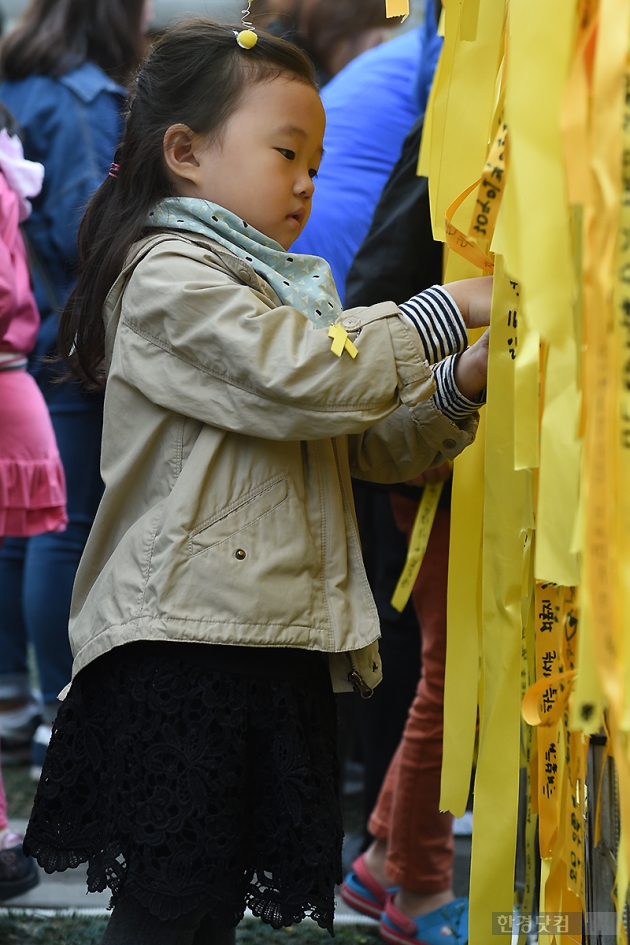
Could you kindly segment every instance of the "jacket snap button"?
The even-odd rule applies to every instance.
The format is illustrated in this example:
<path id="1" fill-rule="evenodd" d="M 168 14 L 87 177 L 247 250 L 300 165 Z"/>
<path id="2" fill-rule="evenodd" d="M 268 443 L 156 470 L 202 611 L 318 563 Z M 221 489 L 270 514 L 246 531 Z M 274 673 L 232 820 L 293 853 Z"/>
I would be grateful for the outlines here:
<path id="1" fill-rule="evenodd" d="M 452 449 L 456 447 L 456 441 L 453 439 L 445 439 L 447 440 L 443 441 L 443 446 L 447 449 Z"/>
<path id="2" fill-rule="evenodd" d="M 352 329 L 356 327 L 358 323 L 356 319 L 352 317 L 344 319 L 343 325 L 347 329 Z"/>
<path id="3" fill-rule="evenodd" d="M 239 560 L 242 560 L 246 558 L 246 552 L 242 549 L 237 549 L 235 553 L 235 557 Z"/>

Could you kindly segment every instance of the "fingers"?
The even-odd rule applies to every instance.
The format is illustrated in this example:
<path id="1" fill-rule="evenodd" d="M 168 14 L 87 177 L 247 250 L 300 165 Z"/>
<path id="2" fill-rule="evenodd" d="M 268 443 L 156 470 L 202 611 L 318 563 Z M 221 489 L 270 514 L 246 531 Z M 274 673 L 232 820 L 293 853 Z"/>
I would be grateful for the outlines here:
<path id="1" fill-rule="evenodd" d="M 457 360 L 454 371 L 455 383 L 462 394 L 469 399 L 473 399 L 485 388 L 487 381 L 488 349 L 488 343 L 486 338 L 487 332 L 481 339 L 465 351 Z"/>
<path id="2" fill-rule="evenodd" d="M 489 346 L 489 329 L 487 329 L 479 339 L 470 347 L 477 347 L 488 350 Z"/>

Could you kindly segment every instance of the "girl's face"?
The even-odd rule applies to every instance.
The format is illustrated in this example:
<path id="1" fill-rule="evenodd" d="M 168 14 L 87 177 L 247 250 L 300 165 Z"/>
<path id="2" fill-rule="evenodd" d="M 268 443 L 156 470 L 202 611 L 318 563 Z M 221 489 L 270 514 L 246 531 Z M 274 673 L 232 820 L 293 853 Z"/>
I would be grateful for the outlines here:
<path id="1" fill-rule="evenodd" d="M 231 211 L 288 250 L 304 228 L 310 214 L 315 177 L 322 157 L 325 115 L 318 93 L 309 85 L 290 76 L 281 76 L 271 80 L 253 83 L 246 90 L 238 108 L 228 121 L 219 138 L 210 142 L 194 135 L 184 125 L 175 125 L 168 129 L 164 138 L 165 157 L 178 194 L 206 199 Z"/>

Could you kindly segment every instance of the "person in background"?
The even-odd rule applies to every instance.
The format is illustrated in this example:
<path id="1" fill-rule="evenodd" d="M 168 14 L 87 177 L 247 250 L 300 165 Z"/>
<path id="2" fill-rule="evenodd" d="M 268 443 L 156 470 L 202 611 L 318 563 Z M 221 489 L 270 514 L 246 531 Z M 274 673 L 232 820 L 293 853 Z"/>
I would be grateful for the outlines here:
<path id="1" fill-rule="evenodd" d="M 296 251 L 321 255 L 329 262 L 343 301 L 346 278 L 357 251 L 368 232 L 377 202 L 400 154 L 406 135 L 421 113 L 416 97 L 416 80 L 419 64 L 424 61 L 425 49 L 423 30 L 416 28 L 362 55 L 349 64 L 323 89 L 322 97 L 327 117 L 324 158 L 318 177 L 318 198 L 307 226 L 296 243 Z M 431 49 L 431 68 L 435 66 L 437 51 Z"/>
<path id="2" fill-rule="evenodd" d="M 77 227 L 88 200 L 107 175 L 121 135 L 127 81 L 136 68 L 144 51 L 143 37 L 151 12 L 150 0 L 33 0 L 16 28 L 5 37 L 0 48 L 0 95 L 22 128 L 25 156 L 45 166 L 44 186 L 25 225 L 41 324 L 30 367 L 46 400 L 65 472 L 69 523 L 64 532 L 8 539 L 0 553 L 0 733 L 6 761 L 25 761 L 31 751 L 35 776 L 39 771 L 58 706 L 57 695 L 70 679 L 72 660 L 67 633 L 72 583 L 102 492 L 99 465 L 103 401 L 102 393 L 86 393 L 74 384 L 57 383 L 65 368 L 52 363 L 59 315 L 75 282 L 78 264 Z M 43 700 L 43 725 L 39 706 L 31 690 L 27 662 L 27 639 L 33 643 Z"/>
<path id="3" fill-rule="evenodd" d="M 48 411 L 38 386 L 26 369 L 28 354 L 34 345 L 39 325 L 39 315 L 31 289 L 27 256 L 20 228 L 31 212 L 30 199 L 41 191 L 44 170 L 41 164 L 25 161 L 15 119 L 0 103 L 0 547 L 6 536 L 31 536 L 46 532 L 58 532 L 66 527 L 64 475 Z M 2 778 L 0 773 L 0 902 L 21 894 L 37 884 L 38 875 L 34 862 L 23 854 L 21 836 L 10 828 L 7 816 L 7 803 Z"/>
<path id="4" fill-rule="evenodd" d="M 350 62 L 364 52 L 383 43 L 392 27 L 398 25 L 400 20 L 387 19 L 384 0 L 284 0 L 280 0 L 277 8 L 277 17 L 266 27 L 272 34 L 288 40 L 299 46 L 309 55 L 315 66 L 320 87 L 324 86 Z"/>

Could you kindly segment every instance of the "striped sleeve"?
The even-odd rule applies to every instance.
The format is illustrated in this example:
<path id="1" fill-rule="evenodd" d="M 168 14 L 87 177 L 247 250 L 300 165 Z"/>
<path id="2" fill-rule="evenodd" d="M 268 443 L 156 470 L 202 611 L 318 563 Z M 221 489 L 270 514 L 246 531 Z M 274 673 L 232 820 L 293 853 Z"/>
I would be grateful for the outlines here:
<path id="1" fill-rule="evenodd" d="M 436 391 L 434 395 L 434 401 L 439 410 L 451 421 L 456 422 L 464 419 L 477 410 L 486 402 L 486 388 L 474 400 L 470 400 L 459 391 L 454 378 L 454 369 L 458 355 L 443 360 L 433 368 L 434 377 L 436 382 Z"/>
<path id="2" fill-rule="evenodd" d="M 430 364 L 434 364 L 450 355 L 463 352 L 468 346 L 467 330 L 459 309 L 450 294 L 440 286 L 436 285 L 419 294 L 408 301 L 398 306 L 405 319 L 413 325 L 419 333 L 426 355 L 426 359 Z"/>

